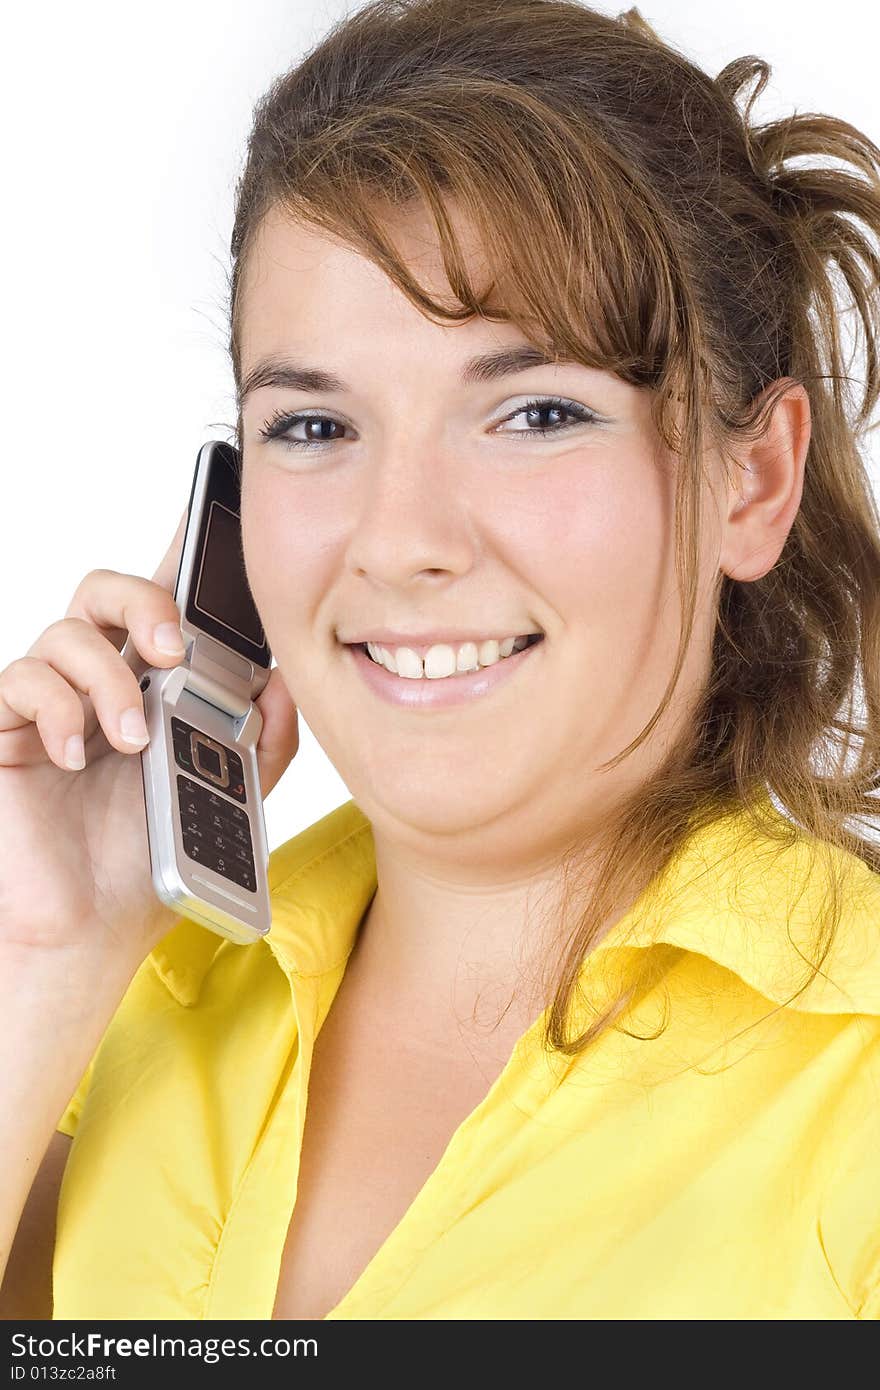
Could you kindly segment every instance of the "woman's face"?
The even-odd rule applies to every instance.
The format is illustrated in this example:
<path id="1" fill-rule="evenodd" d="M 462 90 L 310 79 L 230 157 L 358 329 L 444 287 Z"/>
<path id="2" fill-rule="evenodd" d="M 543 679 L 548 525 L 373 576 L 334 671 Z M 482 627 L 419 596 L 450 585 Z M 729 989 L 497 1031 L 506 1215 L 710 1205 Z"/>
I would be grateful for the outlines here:
<path id="1" fill-rule="evenodd" d="M 443 326 L 424 318 L 375 265 L 339 242 L 275 214 L 265 220 L 244 283 L 241 349 L 243 383 L 266 361 L 316 368 L 337 378 L 343 389 L 308 389 L 296 384 L 258 384 L 243 396 L 243 544 L 249 580 L 270 646 L 299 710 L 375 829 L 474 869 L 503 861 L 526 868 L 603 821 L 613 801 L 642 780 L 664 751 L 708 671 L 719 538 L 715 512 L 708 508 L 697 625 L 676 704 L 643 748 L 609 773 L 596 770 L 639 732 L 660 701 L 672 669 L 680 629 L 673 554 L 673 468 L 651 425 L 649 393 L 584 365 L 533 365 L 514 374 L 464 380 L 464 366 L 472 357 L 525 343 L 519 328 L 479 320 Z M 378 694 L 348 643 L 385 630 L 404 635 L 502 637 L 541 632 L 545 636 L 492 684 L 472 678 L 470 698 L 442 705 L 398 704 Z M 428 223 L 411 216 L 393 227 L 395 242 L 421 282 L 444 298 L 452 297 Z M 289 421 L 284 436 L 268 440 L 260 433 L 272 416 L 303 412 L 316 422 Z M 386 686 L 409 690 L 445 683 L 384 675 Z M 527 411 L 530 402 L 557 396 L 573 408 Z"/>

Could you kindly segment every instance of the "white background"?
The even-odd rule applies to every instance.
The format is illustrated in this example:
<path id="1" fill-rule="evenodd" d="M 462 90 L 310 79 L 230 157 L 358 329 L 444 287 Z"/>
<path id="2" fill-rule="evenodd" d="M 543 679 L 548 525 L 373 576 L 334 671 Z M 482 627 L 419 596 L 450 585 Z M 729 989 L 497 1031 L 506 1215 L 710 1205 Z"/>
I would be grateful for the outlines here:
<path id="1" fill-rule="evenodd" d="M 72 5 L 56 1 L 6 11 L 0 69 L 4 209 L 0 225 L 3 288 L 2 401 L 6 433 L 2 477 L 0 669 L 24 652 L 49 623 L 61 617 L 80 578 L 96 566 L 150 575 L 169 542 L 188 495 L 197 449 L 235 423 L 233 384 L 226 351 L 226 293 L 234 185 L 243 159 L 253 106 L 275 76 L 290 66 L 339 18 L 360 6 L 338 0 L 153 0 L 145 7 L 91 0 Z M 877 57 L 880 28 L 870 0 L 837 0 L 833 7 L 796 0 L 739 0 L 735 7 L 680 0 L 644 0 L 639 9 L 651 25 L 714 76 L 733 57 L 754 53 L 772 63 L 773 77 L 756 110 L 758 119 L 808 109 L 841 116 L 880 143 Z M 265 805 L 269 843 L 272 848 L 347 799 L 348 791 L 300 718 L 301 751 Z M 627 5 L 600 4 L 614 15 Z"/>

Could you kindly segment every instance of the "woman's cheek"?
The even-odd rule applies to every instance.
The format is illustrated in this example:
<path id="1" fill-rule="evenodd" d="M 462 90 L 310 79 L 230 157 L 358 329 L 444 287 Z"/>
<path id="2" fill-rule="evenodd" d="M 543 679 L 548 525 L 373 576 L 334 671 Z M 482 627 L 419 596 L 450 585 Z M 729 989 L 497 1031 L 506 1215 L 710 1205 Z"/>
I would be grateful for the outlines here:
<path id="1" fill-rule="evenodd" d="M 642 610 L 653 609 L 660 600 L 669 573 L 674 571 L 674 553 L 670 511 L 662 484 L 652 473 L 633 469 L 620 459 L 613 469 L 606 458 L 603 470 L 583 468 L 568 486 L 547 487 L 529 513 L 522 516 L 521 552 L 530 556 L 530 581 L 566 624 L 583 617 L 593 623 L 616 624 L 624 614 L 637 621 Z"/>

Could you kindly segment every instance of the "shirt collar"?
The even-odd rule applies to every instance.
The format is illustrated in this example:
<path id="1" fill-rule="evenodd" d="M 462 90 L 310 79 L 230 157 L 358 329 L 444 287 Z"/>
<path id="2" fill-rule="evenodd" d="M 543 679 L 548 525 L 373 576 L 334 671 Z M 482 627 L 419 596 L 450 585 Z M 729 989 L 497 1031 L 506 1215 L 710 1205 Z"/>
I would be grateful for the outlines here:
<path id="1" fill-rule="evenodd" d="M 812 840 L 786 820 L 788 835 L 782 844 L 754 827 L 744 811 L 736 809 L 691 835 L 670 863 L 596 947 L 596 951 L 664 943 L 703 955 L 730 970 L 769 1000 L 804 1012 L 880 1014 L 880 878 L 860 858 Z M 321 975 L 344 962 L 378 884 L 371 822 L 351 799 L 272 852 L 267 869 L 274 916 L 268 936 L 246 950 L 269 948 L 288 977 Z M 193 1005 L 218 950 L 229 941 L 182 917 L 148 957 L 161 980 L 180 1004 Z M 839 875 L 842 911 L 838 933 L 818 976 L 797 998 L 791 998 L 812 974 L 816 935 L 833 870 Z M 768 801 L 770 813 L 782 817 Z"/>
<path id="2" fill-rule="evenodd" d="M 272 904 L 272 925 L 268 934 L 258 943 L 240 946 L 188 919 L 182 917 L 148 956 L 157 974 L 178 1002 L 189 1006 L 197 1001 L 201 985 L 218 951 L 226 944 L 231 949 L 255 950 L 269 948 L 287 975 L 309 976 L 324 973 L 345 959 L 354 943 L 359 925 L 373 896 L 377 882 L 371 823 L 351 799 L 271 852 L 268 867 L 269 892 Z"/>

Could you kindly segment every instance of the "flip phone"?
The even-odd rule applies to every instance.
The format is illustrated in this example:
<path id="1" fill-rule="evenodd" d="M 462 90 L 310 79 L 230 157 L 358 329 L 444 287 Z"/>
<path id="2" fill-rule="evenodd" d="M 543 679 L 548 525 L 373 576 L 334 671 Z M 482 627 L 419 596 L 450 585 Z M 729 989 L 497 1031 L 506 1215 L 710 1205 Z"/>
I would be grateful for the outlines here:
<path id="1" fill-rule="evenodd" d="M 263 721 L 254 701 L 269 679 L 271 655 L 247 582 L 241 542 L 240 509 L 241 460 L 237 449 L 222 441 L 209 441 L 198 451 L 174 596 L 179 610 L 186 654 L 181 664 L 169 669 L 145 667 L 139 678 L 150 741 L 140 753 L 152 878 L 159 899 L 179 913 L 242 945 L 263 937 L 272 925 L 267 875 L 268 851 L 256 748 Z"/>

